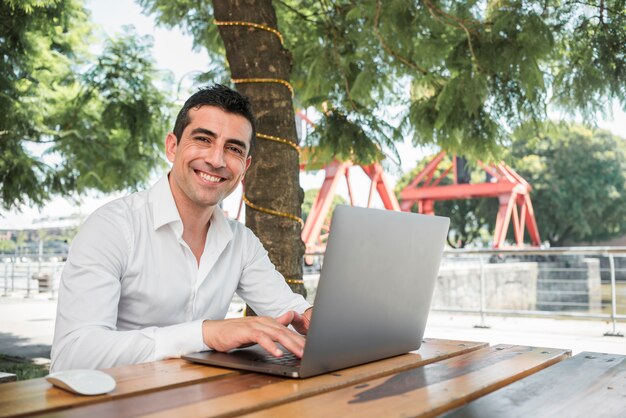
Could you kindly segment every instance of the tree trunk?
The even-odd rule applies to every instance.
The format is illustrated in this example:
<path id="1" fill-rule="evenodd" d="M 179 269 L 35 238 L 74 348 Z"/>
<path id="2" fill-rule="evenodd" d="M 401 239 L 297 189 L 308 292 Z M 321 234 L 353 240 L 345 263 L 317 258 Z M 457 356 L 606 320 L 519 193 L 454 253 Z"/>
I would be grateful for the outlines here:
<path id="1" fill-rule="evenodd" d="M 258 138 L 250 167 L 245 178 L 245 194 L 254 205 L 300 217 L 304 193 L 299 184 L 299 157 L 294 148 L 279 142 Z M 248 26 L 218 26 L 225 46 L 232 79 L 249 79 L 253 78 L 289 80 L 292 62 L 290 53 L 282 45 L 278 36 L 269 31 Z M 302 259 L 305 247 L 301 239 L 301 226 L 295 220 L 262 212 L 246 206 L 246 224 L 259 238 L 268 252 L 271 260 L 286 279 L 302 280 Z M 237 89 L 251 100 L 258 123 L 257 132 L 297 142 L 297 137 L 291 91 L 284 85 L 274 82 L 254 82 L 250 83 L 237 83 Z M 226 22 L 251 22 L 277 29 L 277 19 L 271 0 L 213 0 L 215 20 Z M 299 283 L 289 283 L 294 291 L 305 295 L 304 286 Z"/>

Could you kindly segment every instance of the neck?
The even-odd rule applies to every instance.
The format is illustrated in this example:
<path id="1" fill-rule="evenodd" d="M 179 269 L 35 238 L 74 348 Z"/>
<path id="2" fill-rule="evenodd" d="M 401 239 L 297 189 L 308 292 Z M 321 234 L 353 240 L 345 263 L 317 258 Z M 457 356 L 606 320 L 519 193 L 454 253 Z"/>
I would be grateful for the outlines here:
<path id="1" fill-rule="evenodd" d="M 200 207 L 192 202 L 179 188 L 172 184 L 172 180 L 170 176 L 169 181 L 173 197 L 183 225 L 183 239 L 189 246 L 199 263 L 204 247 L 208 230 L 210 225 L 210 220 L 215 210 L 215 206 L 204 207 Z"/>

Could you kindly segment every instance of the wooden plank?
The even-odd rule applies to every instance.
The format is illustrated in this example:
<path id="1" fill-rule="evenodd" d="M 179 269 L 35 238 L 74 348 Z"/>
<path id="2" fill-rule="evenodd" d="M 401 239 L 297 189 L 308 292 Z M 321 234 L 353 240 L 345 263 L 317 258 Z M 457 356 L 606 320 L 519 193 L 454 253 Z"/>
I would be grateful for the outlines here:
<path id="1" fill-rule="evenodd" d="M 0 372 L 0 383 L 2 383 L 13 382 L 17 380 L 17 378 L 16 374 Z"/>
<path id="2" fill-rule="evenodd" d="M 626 356 L 622 355 L 584 352 L 470 403 L 449 413 L 445 418 L 498 417 L 530 417 L 536 418 L 569 417 L 626 417 Z"/>
<path id="3" fill-rule="evenodd" d="M 43 378 L 33 379 L 9 383 L 0 385 L 0 417 L 15 416 L 68 408 L 73 406 L 105 401 L 121 397 L 168 387 L 173 387 L 211 379 L 239 374 L 235 371 L 194 364 L 178 359 L 170 359 L 161 361 L 113 368 L 104 370 L 115 378 L 117 385 L 115 391 L 109 394 L 97 396 L 78 396 L 54 387 Z"/>
<path id="4" fill-rule="evenodd" d="M 61 412 L 64 417 L 80 417 L 87 416 L 91 418 L 116 416 L 120 417 L 141 416 L 183 417 L 237 415 L 337 389 L 444 359 L 486 347 L 488 343 L 426 339 L 420 349 L 416 352 L 307 379 L 298 380 L 253 373 L 235 376 L 228 376 L 221 379 L 114 401 Z M 57 415 L 45 415 L 51 417 Z"/>
<path id="5" fill-rule="evenodd" d="M 346 416 L 371 417 L 432 417 L 484 395 L 562 360 L 571 354 L 568 350 L 501 345 L 483 349 L 442 361 L 402 372 L 317 396 L 255 412 L 245 417 L 342 417 Z"/>

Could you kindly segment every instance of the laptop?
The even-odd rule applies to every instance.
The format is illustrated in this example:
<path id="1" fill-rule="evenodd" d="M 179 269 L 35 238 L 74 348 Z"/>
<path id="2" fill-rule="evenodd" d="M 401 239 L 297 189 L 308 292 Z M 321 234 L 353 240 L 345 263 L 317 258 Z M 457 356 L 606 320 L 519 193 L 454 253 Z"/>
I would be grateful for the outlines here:
<path id="1" fill-rule="evenodd" d="M 257 345 L 224 353 L 208 351 L 182 356 L 192 362 L 298 378 L 304 378 L 403 354 L 418 349 L 422 341 L 449 225 L 449 219 L 436 216 L 339 205 L 335 208 L 314 304 L 314 308 L 302 358 L 298 359 L 286 351 L 284 356 L 276 358 Z"/>

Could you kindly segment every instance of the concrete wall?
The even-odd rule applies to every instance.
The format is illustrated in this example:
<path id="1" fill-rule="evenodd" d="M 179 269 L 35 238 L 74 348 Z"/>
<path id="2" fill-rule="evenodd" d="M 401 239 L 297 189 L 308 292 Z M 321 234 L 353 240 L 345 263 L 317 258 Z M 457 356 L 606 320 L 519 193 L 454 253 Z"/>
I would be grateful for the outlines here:
<path id="1" fill-rule="evenodd" d="M 487 308 L 494 309 L 534 310 L 536 302 L 536 288 L 538 272 L 537 262 L 516 262 L 512 263 L 493 264 L 485 263 L 484 268 L 485 298 Z M 437 280 L 432 307 L 446 308 L 476 309 L 480 308 L 480 264 L 476 262 L 455 262 L 442 265 Z"/>
<path id="2" fill-rule="evenodd" d="M 537 306 L 538 310 L 559 311 L 587 311 L 597 313 L 601 311 L 601 293 L 600 264 L 598 259 L 559 256 L 553 257 L 551 261 L 538 263 L 539 271 L 537 290 Z"/>
<path id="3" fill-rule="evenodd" d="M 582 311 L 601 312 L 601 290 L 600 265 L 598 259 L 584 259 L 580 257 L 570 258 L 566 260 L 556 260 L 524 261 L 500 263 L 484 262 L 485 308 L 490 309 L 517 310 Z M 471 309 L 476 310 L 480 308 L 480 264 L 477 260 L 463 261 L 447 259 L 442 265 L 438 276 L 432 305 L 434 308 Z"/>

